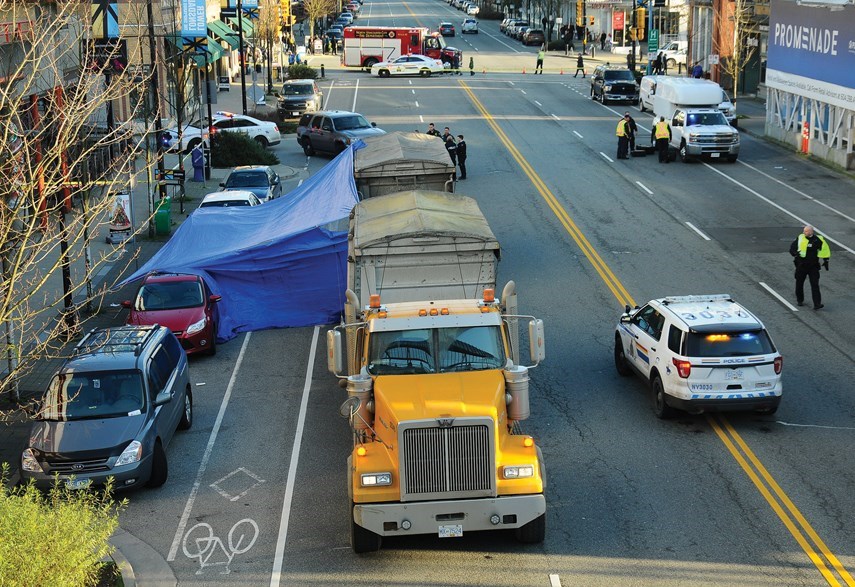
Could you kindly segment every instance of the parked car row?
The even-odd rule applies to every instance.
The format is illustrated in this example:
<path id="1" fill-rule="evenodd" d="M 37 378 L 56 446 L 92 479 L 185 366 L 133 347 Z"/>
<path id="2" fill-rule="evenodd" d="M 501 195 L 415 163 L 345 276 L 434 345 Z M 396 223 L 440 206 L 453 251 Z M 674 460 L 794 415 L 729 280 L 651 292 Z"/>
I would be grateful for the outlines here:
<path id="1" fill-rule="evenodd" d="M 546 38 L 543 30 L 532 27 L 528 21 L 524 19 L 517 19 L 505 18 L 500 25 L 500 31 L 512 38 L 519 40 L 525 45 L 535 45 L 540 46 L 546 44 Z"/>
<path id="2" fill-rule="evenodd" d="M 480 13 L 480 8 L 475 2 L 467 0 L 447 0 L 447 3 L 453 7 L 458 9 L 462 11 L 466 14 L 475 16 Z"/>

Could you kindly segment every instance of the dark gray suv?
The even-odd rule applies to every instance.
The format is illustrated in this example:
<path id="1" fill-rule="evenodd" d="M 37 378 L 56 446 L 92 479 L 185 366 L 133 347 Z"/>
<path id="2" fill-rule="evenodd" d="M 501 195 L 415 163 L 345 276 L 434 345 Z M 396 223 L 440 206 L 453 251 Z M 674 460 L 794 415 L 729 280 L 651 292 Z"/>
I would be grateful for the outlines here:
<path id="1" fill-rule="evenodd" d="M 297 140 L 307 156 L 313 155 L 319 151 L 335 154 L 340 153 L 355 140 L 373 136 L 386 134 L 386 131 L 376 127 L 375 123 L 370 123 L 360 114 L 352 112 L 335 110 L 304 114 L 298 123 L 297 132 Z"/>
<path id="2" fill-rule="evenodd" d="M 281 94 L 276 91 L 277 103 L 277 111 L 281 120 L 300 117 L 303 113 L 316 111 L 322 108 L 322 93 L 313 79 L 295 79 L 284 82 Z"/>
<path id="3" fill-rule="evenodd" d="M 73 354 L 53 377 L 38 407 L 27 446 L 22 455 L 21 474 L 23 480 L 33 479 L 38 487 L 46 488 L 52 484 L 55 474 L 67 487 L 75 489 L 104 484 L 110 476 L 114 478 L 117 491 L 142 485 L 160 487 L 168 477 L 166 450 L 176 428 L 187 429 L 192 426 L 192 394 L 189 379 L 187 357 L 179 342 L 167 327 L 155 326 L 128 326 L 90 331 L 75 348 Z"/>

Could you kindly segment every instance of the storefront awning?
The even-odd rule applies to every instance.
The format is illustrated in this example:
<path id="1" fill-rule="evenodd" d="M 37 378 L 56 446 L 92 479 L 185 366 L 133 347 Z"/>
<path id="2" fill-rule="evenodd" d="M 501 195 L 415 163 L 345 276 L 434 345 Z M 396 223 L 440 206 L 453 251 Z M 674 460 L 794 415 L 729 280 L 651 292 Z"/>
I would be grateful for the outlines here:
<path id="1" fill-rule="evenodd" d="M 209 31 L 219 38 L 227 43 L 231 47 L 234 49 L 239 49 L 239 42 L 238 33 L 223 22 L 219 20 L 215 20 L 207 23 Z"/>
<path id="2" fill-rule="evenodd" d="M 242 24 L 244 40 L 246 40 L 254 36 L 254 27 L 250 18 L 245 16 L 240 19 L 240 21 Z M 238 28 L 239 21 L 237 17 L 231 17 L 227 20 L 235 27 Z"/>
<path id="3" fill-rule="evenodd" d="M 192 60 L 200 67 L 204 67 L 207 64 L 211 64 L 219 60 L 224 55 L 225 51 L 218 41 L 209 36 L 206 37 L 207 43 L 205 47 L 206 51 L 203 55 L 194 52 L 193 43 L 192 39 L 182 37 L 179 35 L 166 35 L 167 40 L 177 48 L 183 50 L 187 50 L 191 55 Z"/>

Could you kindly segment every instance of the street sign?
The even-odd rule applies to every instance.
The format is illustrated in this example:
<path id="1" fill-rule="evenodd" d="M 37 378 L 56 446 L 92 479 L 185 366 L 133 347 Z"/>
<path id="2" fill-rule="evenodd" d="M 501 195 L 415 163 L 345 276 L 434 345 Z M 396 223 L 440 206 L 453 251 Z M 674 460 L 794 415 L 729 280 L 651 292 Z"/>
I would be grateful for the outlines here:
<path id="1" fill-rule="evenodd" d="M 650 29 L 648 39 L 648 54 L 658 51 L 659 47 L 659 29 Z"/>

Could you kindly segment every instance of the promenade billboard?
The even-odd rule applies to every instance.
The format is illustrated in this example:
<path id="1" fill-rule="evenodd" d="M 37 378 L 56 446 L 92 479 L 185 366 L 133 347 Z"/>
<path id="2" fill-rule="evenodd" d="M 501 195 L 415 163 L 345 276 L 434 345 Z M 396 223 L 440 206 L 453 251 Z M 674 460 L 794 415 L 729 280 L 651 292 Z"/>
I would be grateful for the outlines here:
<path id="1" fill-rule="evenodd" d="M 771 0 L 771 9 L 768 41 L 766 82 L 768 86 L 849 109 L 855 110 L 855 5 L 838 6 L 833 11 L 828 7 L 817 7 L 797 4 L 794 0 Z"/>

